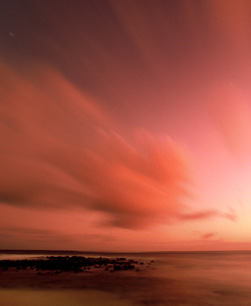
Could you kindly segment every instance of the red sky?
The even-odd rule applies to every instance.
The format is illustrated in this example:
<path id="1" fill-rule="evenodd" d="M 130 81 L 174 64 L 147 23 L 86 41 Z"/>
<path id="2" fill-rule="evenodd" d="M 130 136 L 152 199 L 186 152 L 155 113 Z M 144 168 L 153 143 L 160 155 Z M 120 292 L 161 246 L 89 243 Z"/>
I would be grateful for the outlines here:
<path id="1" fill-rule="evenodd" d="M 0 249 L 66 249 L 102 251 L 139 251 L 251 249 L 251 238 L 249 223 L 251 215 L 251 156 L 251 93 L 249 84 L 251 77 L 251 5 L 249 1 L 230 1 L 224 0 L 188 1 L 46 1 L 16 1 L 0 3 L 0 90 L 1 94 L 0 117 Z"/>

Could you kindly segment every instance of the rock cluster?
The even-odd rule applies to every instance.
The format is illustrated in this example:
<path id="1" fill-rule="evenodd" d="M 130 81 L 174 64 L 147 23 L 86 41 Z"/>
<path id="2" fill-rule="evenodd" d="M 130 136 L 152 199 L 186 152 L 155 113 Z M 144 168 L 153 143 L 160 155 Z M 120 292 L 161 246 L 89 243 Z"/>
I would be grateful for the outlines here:
<path id="1" fill-rule="evenodd" d="M 7 270 L 10 268 L 14 268 L 18 271 L 19 270 L 24 270 L 28 269 L 35 270 L 39 273 L 43 271 L 52 271 L 56 273 L 69 272 L 69 271 L 77 273 L 87 271 L 92 268 L 100 268 L 110 272 L 126 270 L 134 270 L 138 271 L 137 264 L 143 265 L 143 262 L 138 263 L 138 261 L 130 259 L 122 258 L 112 259 L 114 258 L 102 258 L 104 257 L 95 258 L 79 256 L 47 256 L 45 257 L 36 259 L 10 260 L 0 260 L 0 267 L 3 270 Z"/>

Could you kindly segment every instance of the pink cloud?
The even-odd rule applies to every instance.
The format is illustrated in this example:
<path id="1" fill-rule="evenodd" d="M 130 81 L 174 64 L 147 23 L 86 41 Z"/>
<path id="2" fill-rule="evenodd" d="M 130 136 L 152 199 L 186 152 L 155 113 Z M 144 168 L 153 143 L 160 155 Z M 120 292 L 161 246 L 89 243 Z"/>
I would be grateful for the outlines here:
<path id="1" fill-rule="evenodd" d="M 167 136 L 154 135 L 144 130 L 139 131 L 131 143 L 122 136 L 119 129 L 99 104 L 75 87 L 55 71 L 46 67 L 34 67 L 33 75 L 20 75 L 2 63 L 0 65 L 4 81 L 1 85 L 2 103 L 0 114 L 0 154 L 1 162 L 0 185 L 0 202 L 11 205 L 26 206 L 36 209 L 77 209 L 81 208 L 102 212 L 106 217 L 107 224 L 128 228 L 140 228 L 159 223 L 165 223 L 176 218 L 190 220 L 206 218 L 220 215 L 216 212 L 183 213 L 190 209 L 184 203 L 184 199 L 190 197 L 190 172 L 186 157 L 179 145 Z"/>
<path id="2" fill-rule="evenodd" d="M 211 210 L 209 211 L 204 211 L 188 213 L 183 213 L 179 215 L 179 218 L 183 220 L 196 220 L 205 219 L 217 216 L 219 215 L 219 212 L 215 210 Z"/>
<path id="3" fill-rule="evenodd" d="M 186 213 L 182 212 L 182 213 L 178 215 L 178 218 L 182 220 L 197 220 L 213 218 L 218 217 L 224 218 L 229 220 L 233 222 L 237 220 L 237 216 L 234 210 L 230 208 L 228 212 L 222 212 L 218 210 L 207 210 L 192 212 Z"/>

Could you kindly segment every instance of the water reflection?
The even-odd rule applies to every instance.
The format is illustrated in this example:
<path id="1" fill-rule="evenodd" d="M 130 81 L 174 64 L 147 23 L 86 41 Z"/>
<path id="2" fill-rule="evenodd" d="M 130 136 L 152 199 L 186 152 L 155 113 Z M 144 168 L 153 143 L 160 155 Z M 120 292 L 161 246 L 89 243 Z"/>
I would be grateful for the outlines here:
<path id="1" fill-rule="evenodd" d="M 113 305 L 116 301 L 116 305 L 180 305 L 184 306 L 209 305 L 225 306 L 240 305 L 251 305 L 251 272 L 249 268 L 251 264 L 251 252 L 204 252 L 202 253 L 170 253 L 130 254 L 130 258 L 138 260 L 142 259 L 145 263 L 140 272 L 132 271 L 120 271 L 112 273 L 102 270 L 79 274 L 69 273 L 41 275 L 32 274 L 28 272 L 2 271 L 5 281 L 0 281 L 0 288 L 5 287 L 4 294 L 7 300 L 8 294 L 13 302 L 20 294 L 27 299 L 25 304 L 18 302 L 3 305 L 16 305 L 25 306 L 34 305 L 29 299 L 49 290 L 50 294 L 46 294 L 48 301 L 42 305 L 50 305 L 49 300 L 53 301 L 52 305 L 71 306 Z M 10 294 L 6 287 L 16 290 Z M 55 303 L 55 299 L 62 302 Z M 149 265 L 151 260 L 155 261 Z M 67 304 L 72 299 L 71 303 Z"/>

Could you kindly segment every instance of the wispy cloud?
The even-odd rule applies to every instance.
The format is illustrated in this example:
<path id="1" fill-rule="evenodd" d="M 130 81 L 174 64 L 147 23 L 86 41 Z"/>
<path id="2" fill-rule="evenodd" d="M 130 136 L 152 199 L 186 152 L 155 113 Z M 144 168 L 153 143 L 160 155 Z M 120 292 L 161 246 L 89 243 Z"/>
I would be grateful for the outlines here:
<path id="1" fill-rule="evenodd" d="M 217 233 L 211 232 L 203 234 L 201 238 L 204 239 L 210 239 L 215 238 L 216 234 Z"/>
<path id="2" fill-rule="evenodd" d="M 6 204 L 42 209 L 47 208 L 61 208 L 65 209 L 82 208 L 101 212 L 105 214 L 107 224 L 127 228 L 140 228 L 159 223 L 165 223 L 172 219 L 191 220 L 218 216 L 219 212 L 211 211 L 195 213 L 186 213 L 189 208 L 184 203 L 184 199 L 190 197 L 190 172 L 186 157 L 179 145 L 166 135 L 155 135 L 143 129 L 132 135 L 131 143 L 121 134 L 120 129 L 109 117 L 103 107 L 73 85 L 53 69 L 39 65 L 34 66 L 34 72 L 20 75 L 0 62 L 1 71 L 4 81 L 1 85 L 2 98 L 0 114 L 0 142 L 1 146 L 0 201 Z"/>
<path id="3" fill-rule="evenodd" d="M 230 208 L 228 212 L 222 212 L 218 210 L 206 210 L 193 212 L 185 213 L 181 213 L 178 217 L 183 220 L 195 220 L 206 219 L 216 217 L 220 217 L 225 218 L 231 221 L 235 221 L 237 220 L 237 216 L 235 211 L 231 208 Z"/>

